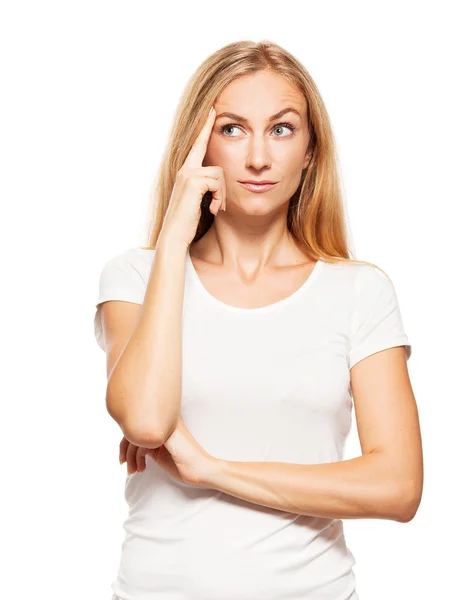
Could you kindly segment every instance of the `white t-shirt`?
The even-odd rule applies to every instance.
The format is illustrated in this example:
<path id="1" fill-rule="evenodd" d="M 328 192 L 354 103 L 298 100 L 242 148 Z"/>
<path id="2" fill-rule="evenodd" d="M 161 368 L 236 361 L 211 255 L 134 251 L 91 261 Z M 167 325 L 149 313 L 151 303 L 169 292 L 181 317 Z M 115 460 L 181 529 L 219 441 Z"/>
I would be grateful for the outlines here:
<path id="1" fill-rule="evenodd" d="M 204 287 L 187 252 L 183 312 L 183 347 L 181 417 L 200 445 L 213 456 L 230 461 L 279 462 L 309 464 L 342 461 L 343 447 L 350 429 L 352 401 L 349 370 L 356 362 L 380 350 L 405 344 L 408 359 L 411 353 L 393 284 L 378 268 L 365 264 L 333 264 L 320 260 L 305 283 L 288 298 L 261 308 L 237 308 L 215 299 Z M 244 501 L 219 491 L 198 488 L 178 482 L 146 456 L 146 471 L 127 476 L 124 495 L 129 506 L 119 572 L 111 587 L 118 600 L 357 600 L 354 559 L 345 542 L 342 520 L 299 515 Z M 108 261 L 101 272 L 97 305 L 105 300 L 122 300 L 142 304 L 155 252 L 134 247 Z M 95 321 L 95 332 L 99 345 L 104 349 L 98 306 Z"/>

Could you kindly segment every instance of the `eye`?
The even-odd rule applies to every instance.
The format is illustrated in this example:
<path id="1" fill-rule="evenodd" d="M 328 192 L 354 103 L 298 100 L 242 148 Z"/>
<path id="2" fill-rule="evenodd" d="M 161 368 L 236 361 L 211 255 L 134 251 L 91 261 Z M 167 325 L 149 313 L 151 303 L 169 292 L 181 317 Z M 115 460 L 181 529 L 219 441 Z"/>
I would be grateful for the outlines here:
<path id="1" fill-rule="evenodd" d="M 282 123 L 274 126 L 273 129 L 274 130 L 282 128 L 286 128 L 290 129 L 291 133 L 295 134 L 296 130 L 296 127 L 288 123 Z M 241 127 L 233 123 L 232 123 L 221 126 L 219 130 L 221 133 L 225 134 L 225 130 L 228 128 L 232 128 L 239 129 Z M 225 137 L 239 137 L 237 136 L 229 135 L 225 135 Z M 273 137 L 290 137 L 288 136 L 280 136 L 276 135 Z"/>
<path id="2" fill-rule="evenodd" d="M 275 126 L 274 129 L 287 128 L 289 128 L 293 135 L 296 131 L 296 129 L 293 125 L 286 123 L 282 123 Z M 274 136 L 277 137 L 286 137 L 284 136 Z"/>
<path id="3" fill-rule="evenodd" d="M 239 129 L 239 127 L 233 124 L 227 124 L 220 127 L 220 131 L 221 133 L 225 133 L 225 129 L 230 128 L 235 128 Z M 228 135 L 227 137 L 238 137 L 236 136 Z"/>

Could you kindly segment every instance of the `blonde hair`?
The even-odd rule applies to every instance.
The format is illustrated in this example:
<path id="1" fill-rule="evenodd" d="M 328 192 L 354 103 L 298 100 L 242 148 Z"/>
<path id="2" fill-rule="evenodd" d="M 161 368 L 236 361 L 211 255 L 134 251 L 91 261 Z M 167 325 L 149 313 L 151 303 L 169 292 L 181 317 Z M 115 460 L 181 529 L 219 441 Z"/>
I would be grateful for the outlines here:
<path id="1" fill-rule="evenodd" d="M 312 156 L 307 168 L 303 170 L 299 186 L 289 202 L 287 221 L 288 228 L 300 248 L 313 259 L 319 258 L 331 263 L 346 262 L 372 265 L 388 276 L 383 270 L 372 263 L 352 259 L 347 231 L 337 166 L 335 143 L 329 117 L 318 89 L 309 73 L 301 63 L 287 51 L 274 43 L 265 40 L 260 42 L 240 41 L 228 44 L 209 56 L 198 68 L 187 83 L 179 102 L 159 171 L 152 190 L 151 218 L 146 249 L 155 249 L 169 203 L 177 172 L 182 166 L 216 99 L 227 85 L 240 77 L 262 71 L 270 71 L 281 75 L 303 95 L 306 101 Z M 212 194 L 208 191 L 202 200 L 201 215 L 193 242 L 203 237 L 213 223 L 214 215 L 208 210 Z"/>

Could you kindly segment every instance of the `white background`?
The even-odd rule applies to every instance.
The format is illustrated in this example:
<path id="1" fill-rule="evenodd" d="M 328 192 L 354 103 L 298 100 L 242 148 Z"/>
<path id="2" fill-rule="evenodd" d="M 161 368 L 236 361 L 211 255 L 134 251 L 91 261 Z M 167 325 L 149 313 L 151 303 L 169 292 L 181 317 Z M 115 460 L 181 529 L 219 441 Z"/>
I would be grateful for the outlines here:
<path id="1" fill-rule="evenodd" d="M 291 51 L 310 71 L 328 107 L 338 147 L 341 175 L 356 257 L 379 264 L 393 280 L 413 353 L 408 365 L 419 409 L 424 446 L 425 478 L 423 498 L 417 515 L 409 524 L 374 520 L 344 520 L 347 542 L 356 559 L 357 590 L 361 600 L 414 600 L 418 598 L 462 598 L 467 590 L 467 425 L 468 319 L 467 270 L 468 138 L 467 21 L 462 17 L 466 2 L 297 2 L 172 3 L 96 1 L 90 2 L 3 2 L 0 10 L 1 128 L 2 357 L 2 597 L 12 600 L 39 597 L 51 600 L 110 600 L 123 538 L 125 465 L 117 463 L 121 431 L 105 410 L 105 356 L 94 340 L 93 321 L 99 274 L 104 262 L 118 252 L 145 243 L 150 191 L 180 93 L 197 66 L 212 52 L 232 41 L 269 39 Z M 354 419 L 344 458 L 360 455 Z"/>

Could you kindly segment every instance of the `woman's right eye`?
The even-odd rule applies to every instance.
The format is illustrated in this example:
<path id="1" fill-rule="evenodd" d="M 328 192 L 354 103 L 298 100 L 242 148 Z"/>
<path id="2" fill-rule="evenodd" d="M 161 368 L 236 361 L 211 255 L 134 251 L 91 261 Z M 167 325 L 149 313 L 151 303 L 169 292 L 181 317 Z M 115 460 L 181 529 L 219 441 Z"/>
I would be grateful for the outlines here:
<path id="1" fill-rule="evenodd" d="M 235 125 L 231 124 L 229 124 L 221 126 L 220 131 L 223 133 L 225 133 L 225 129 L 230 128 L 240 129 L 239 128 L 239 127 Z M 238 137 L 236 136 L 228 135 L 227 137 Z"/>

